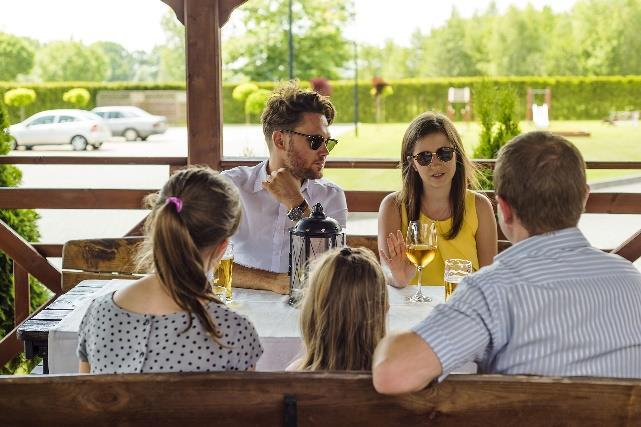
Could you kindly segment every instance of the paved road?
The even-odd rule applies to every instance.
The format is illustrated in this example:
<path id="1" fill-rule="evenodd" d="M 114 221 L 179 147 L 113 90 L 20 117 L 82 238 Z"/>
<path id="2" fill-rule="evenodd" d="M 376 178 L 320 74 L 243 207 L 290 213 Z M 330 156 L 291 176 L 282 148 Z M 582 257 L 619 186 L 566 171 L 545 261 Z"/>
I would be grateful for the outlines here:
<path id="1" fill-rule="evenodd" d="M 159 188 L 168 177 L 168 166 L 119 166 L 19 165 L 23 172 L 23 187 L 62 188 Z M 145 211 L 117 210 L 40 210 L 41 218 L 39 222 L 43 242 L 63 242 L 67 240 L 81 238 L 112 237 L 122 235 L 145 216 Z M 136 156 L 185 156 L 187 149 L 185 128 L 170 128 L 166 134 L 153 136 L 147 141 L 129 142 L 117 138 L 104 144 L 100 151 L 72 152 L 69 147 L 35 147 L 33 151 L 20 151 L 13 154 L 33 155 Z M 585 232 L 592 244 L 601 247 L 614 247 L 641 227 L 641 215 L 583 215 L 579 227 Z M 267 150 L 259 126 L 227 125 L 224 129 L 224 154 L 228 156 L 267 156 Z M 350 232 L 358 234 L 377 233 L 376 214 L 351 214 L 349 221 Z M 641 192 L 641 181 L 601 189 L 597 191 Z M 332 125 L 332 134 L 336 136 L 352 129 L 352 125 Z"/>

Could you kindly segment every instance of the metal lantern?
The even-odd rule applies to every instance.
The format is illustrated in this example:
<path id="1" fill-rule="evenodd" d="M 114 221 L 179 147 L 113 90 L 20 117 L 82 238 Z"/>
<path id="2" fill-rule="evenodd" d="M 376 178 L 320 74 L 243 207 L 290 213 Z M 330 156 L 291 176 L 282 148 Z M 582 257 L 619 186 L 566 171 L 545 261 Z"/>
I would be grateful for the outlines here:
<path id="1" fill-rule="evenodd" d="M 290 231 L 289 273 L 290 291 L 289 305 L 295 305 L 302 296 L 302 290 L 306 284 L 309 266 L 309 262 L 331 248 L 345 246 L 345 235 L 342 231 L 342 227 L 335 219 L 325 216 L 322 205 L 318 203 L 313 206 L 311 216 L 300 220 Z"/>

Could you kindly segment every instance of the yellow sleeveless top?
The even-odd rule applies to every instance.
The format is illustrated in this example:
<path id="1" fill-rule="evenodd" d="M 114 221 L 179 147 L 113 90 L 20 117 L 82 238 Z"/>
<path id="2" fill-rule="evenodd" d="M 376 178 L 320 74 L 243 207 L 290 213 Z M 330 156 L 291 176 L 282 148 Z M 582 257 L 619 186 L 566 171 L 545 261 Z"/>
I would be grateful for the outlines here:
<path id="1" fill-rule="evenodd" d="M 446 240 L 444 236 L 449 232 L 452 222 L 451 218 L 440 221 L 433 220 L 425 215 L 421 211 L 420 218 L 420 222 L 435 222 L 438 234 L 438 250 L 436 255 L 432 262 L 425 267 L 422 272 L 421 285 L 433 285 L 444 286 L 444 260 L 452 258 L 471 260 L 474 271 L 478 270 L 479 266 L 475 236 L 478 228 L 478 220 L 475 205 L 475 192 L 467 190 L 465 198 L 465 209 L 463 222 L 458 234 L 454 239 Z M 404 205 L 401 208 L 401 231 L 404 237 L 406 237 L 408 222 L 407 213 Z M 417 285 L 417 273 L 409 284 Z"/>

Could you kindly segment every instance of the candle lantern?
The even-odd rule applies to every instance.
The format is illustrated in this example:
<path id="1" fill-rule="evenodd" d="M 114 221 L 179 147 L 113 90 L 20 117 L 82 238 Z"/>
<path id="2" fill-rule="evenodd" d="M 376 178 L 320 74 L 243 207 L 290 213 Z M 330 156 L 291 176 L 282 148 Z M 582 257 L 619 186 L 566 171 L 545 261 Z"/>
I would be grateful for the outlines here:
<path id="1" fill-rule="evenodd" d="M 345 246 L 345 235 L 340 224 L 333 218 L 325 216 L 322 205 L 318 203 L 313 206 L 311 216 L 300 220 L 290 231 L 289 275 L 290 291 L 289 305 L 295 305 L 300 299 L 307 280 L 309 265 L 310 261 L 331 248 L 341 247 Z"/>

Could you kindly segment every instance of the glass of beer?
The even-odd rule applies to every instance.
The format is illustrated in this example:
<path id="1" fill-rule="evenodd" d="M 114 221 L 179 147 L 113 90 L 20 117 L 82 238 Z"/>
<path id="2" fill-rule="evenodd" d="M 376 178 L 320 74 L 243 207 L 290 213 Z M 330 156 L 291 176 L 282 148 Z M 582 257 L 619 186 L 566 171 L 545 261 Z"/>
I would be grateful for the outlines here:
<path id="1" fill-rule="evenodd" d="M 233 247 L 231 242 L 229 242 L 225 252 L 218 266 L 214 275 L 214 280 L 213 289 L 215 293 L 223 303 L 231 303 L 233 299 L 232 288 L 233 251 Z"/>
<path id="2" fill-rule="evenodd" d="M 458 284 L 466 276 L 472 273 L 472 265 L 471 261 L 462 259 L 447 259 L 445 262 L 444 273 L 445 295 L 445 301 L 453 294 Z"/>
<path id="3" fill-rule="evenodd" d="M 407 299 L 410 302 L 422 303 L 431 302 L 432 299 L 422 294 L 421 283 L 422 270 L 434 259 L 437 249 L 437 232 L 435 222 L 427 223 L 423 223 L 419 221 L 410 221 L 408 227 L 406 238 L 406 255 L 410 262 L 416 266 L 418 279 L 417 282 L 417 290 L 415 294 Z"/>

